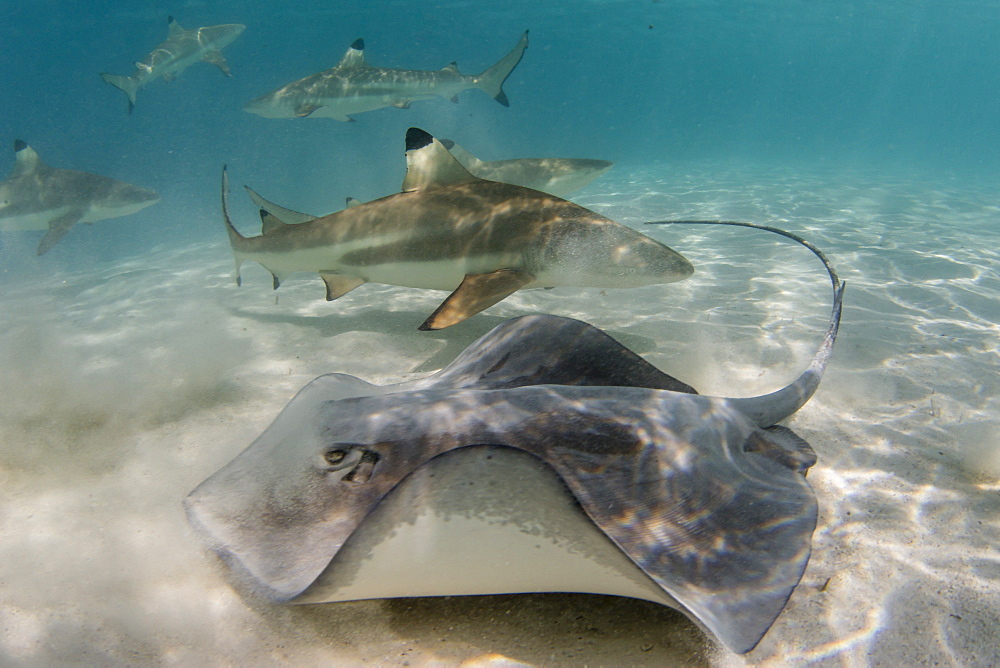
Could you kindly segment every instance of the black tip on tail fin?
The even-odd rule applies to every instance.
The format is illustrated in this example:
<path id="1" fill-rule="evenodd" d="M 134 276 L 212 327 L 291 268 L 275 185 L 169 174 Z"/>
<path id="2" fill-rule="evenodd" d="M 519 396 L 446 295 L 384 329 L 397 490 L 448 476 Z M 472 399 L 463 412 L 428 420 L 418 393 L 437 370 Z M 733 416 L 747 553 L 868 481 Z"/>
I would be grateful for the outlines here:
<path id="1" fill-rule="evenodd" d="M 27 144 L 23 140 L 17 139 L 14 143 L 14 148 L 15 152 L 19 152 L 27 148 Z"/>
<path id="2" fill-rule="evenodd" d="M 417 150 L 425 147 L 433 142 L 433 136 L 419 128 L 412 127 L 407 130 L 406 137 L 406 151 Z"/>

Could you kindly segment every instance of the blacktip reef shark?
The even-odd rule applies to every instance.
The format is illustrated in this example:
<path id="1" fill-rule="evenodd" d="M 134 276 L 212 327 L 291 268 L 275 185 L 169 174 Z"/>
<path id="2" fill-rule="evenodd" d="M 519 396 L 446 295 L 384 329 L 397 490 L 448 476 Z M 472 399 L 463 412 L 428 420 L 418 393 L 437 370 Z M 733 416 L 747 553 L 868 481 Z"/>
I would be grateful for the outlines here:
<path id="1" fill-rule="evenodd" d="M 336 66 L 285 85 L 246 104 L 243 110 L 268 118 L 326 117 L 346 122 L 353 120 L 350 115 L 387 107 L 408 108 L 413 101 L 441 97 L 457 102 L 458 93 L 468 89 L 481 89 L 505 107 L 510 105 L 502 85 L 521 59 L 528 44 L 528 32 L 525 31 L 513 49 L 498 62 L 478 75 L 463 75 L 454 62 L 437 71 L 411 70 L 373 67 L 365 60 L 363 39 L 356 39 Z"/>
<path id="2" fill-rule="evenodd" d="M 610 161 L 591 159 L 543 158 L 529 158 L 488 161 L 480 160 L 451 140 L 441 139 L 442 144 L 472 175 L 485 180 L 502 182 L 529 188 L 561 197 L 582 188 L 609 170 L 614 165 Z M 310 221 L 318 217 L 278 205 L 264 198 L 254 190 L 244 186 L 256 206 L 286 223 L 293 224 Z M 351 206 L 362 204 L 358 199 L 348 197 L 346 205 Z"/>
<path id="3" fill-rule="evenodd" d="M 47 230 L 37 248 L 37 255 L 45 254 L 79 222 L 89 223 L 132 214 L 159 201 L 160 196 L 154 191 L 93 173 L 55 168 L 46 165 L 34 150 L 21 140 L 14 143 L 15 165 L 10 177 L 0 183 L 0 231 Z"/>
<path id="4" fill-rule="evenodd" d="M 135 73 L 130 76 L 101 73 L 103 80 L 123 91 L 128 96 L 128 112 L 131 113 L 134 107 L 138 90 L 159 77 L 169 82 L 176 78 L 186 69 L 197 62 L 203 61 L 216 65 L 227 77 L 232 75 L 221 50 L 230 44 L 246 29 L 242 24 L 227 24 L 184 30 L 171 15 L 168 19 L 168 35 L 166 40 L 158 46 L 141 61 L 135 62 Z"/>
<path id="5" fill-rule="evenodd" d="M 546 158 L 526 158 L 491 161 L 480 160 L 450 139 L 440 139 L 441 143 L 470 173 L 481 179 L 512 184 L 563 197 L 587 185 L 613 167 L 610 161 L 590 159 Z M 249 187 L 245 187 L 251 199 L 257 207 L 287 223 L 293 224 L 312 220 L 318 217 L 283 207 L 267 200 Z M 362 202 L 353 198 L 347 198 L 347 206 L 356 206 Z"/>
<path id="6" fill-rule="evenodd" d="M 655 601 L 679 609 L 736 653 L 750 652 L 770 628 L 800 580 L 810 555 L 818 503 L 804 476 L 817 457 L 808 443 L 778 422 L 798 411 L 816 391 L 837 337 L 844 289 L 824 256 L 815 250 L 828 268 L 835 296 L 827 332 L 808 369 L 788 386 L 763 396 L 740 398 L 702 396 L 585 322 L 548 315 L 526 316 L 501 323 L 433 376 L 382 387 L 346 374 L 325 374 L 306 385 L 253 443 L 189 494 L 184 503 L 188 518 L 205 543 L 224 561 L 235 586 L 279 603 L 311 603 L 379 598 L 555 591 L 611 594 Z"/>
<path id="7" fill-rule="evenodd" d="M 590 159 L 548 158 L 524 158 L 489 161 L 481 160 L 451 140 L 442 138 L 441 142 L 466 169 L 479 178 L 518 185 L 562 197 L 582 188 L 611 169 L 614 164 L 610 161 Z"/>
<path id="8" fill-rule="evenodd" d="M 253 259 L 271 272 L 275 290 L 291 272 L 318 272 L 326 284 L 328 300 L 336 299 L 366 282 L 453 291 L 421 326 L 422 330 L 446 328 L 496 303 L 522 288 L 567 286 L 607 288 L 653 285 L 681 280 L 691 275 L 694 267 L 680 254 L 647 236 L 564 199 L 519 186 L 480 179 L 468 172 L 437 140 L 421 129 L 409 128 L 406 137 L 407 172 L 401 192 L 299 224 L 287 224 L 262 209 L 263 234 L 245 238 L 233 227 L 228 210 L 228 187 L 224 176 L 223 217 L 235 258 L 238 285 L 242 262 Z"/>

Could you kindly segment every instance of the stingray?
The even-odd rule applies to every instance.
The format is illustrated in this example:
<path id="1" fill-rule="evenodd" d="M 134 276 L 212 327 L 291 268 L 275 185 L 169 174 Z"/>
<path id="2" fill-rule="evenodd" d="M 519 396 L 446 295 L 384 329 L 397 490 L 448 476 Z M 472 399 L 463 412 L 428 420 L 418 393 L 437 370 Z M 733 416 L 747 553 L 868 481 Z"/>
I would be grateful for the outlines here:
<path id="1" fill-rule="evenodd" d="M 388 597 L 542 591 L 573 591 L 624 595 L 656 601 L 677 608 L 735 652 L 744 653 L 756 646 L 783 608 L 806 568 L 817 512 L 816 499 L 804 476 L 817 459 L 809 443 L 778 423 L 800 409 L 815 392 L 833 348 L 839 326 L 844 286 L 820 251 L 793 235 L 775 230 L 805 244 L 821 258 L 830 274 L 834 295 L 829 327 L 808 369 L 788 386 L 764 396 L 743 398 L 707 397 L 653 366 L 591 324 L 546 314 L 507 320 L 475 342 L 438 373 L 416 380 L 381 387 L 346 374 L 326 374 L 307 384 L 248 448 L 193 490 L 184 503 L 191 524 L 227 566 L 232 581 L 242 590 L 279 602 L 306 603 Z"/>

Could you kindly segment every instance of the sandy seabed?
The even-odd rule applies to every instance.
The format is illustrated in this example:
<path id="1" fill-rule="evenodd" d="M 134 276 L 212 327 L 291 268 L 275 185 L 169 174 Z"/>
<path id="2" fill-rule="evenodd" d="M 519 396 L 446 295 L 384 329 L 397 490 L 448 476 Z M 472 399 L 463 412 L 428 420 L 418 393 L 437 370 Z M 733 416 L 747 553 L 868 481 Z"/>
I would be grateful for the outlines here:
<path id="1" fill-rule="evenodd" d="M 185 521 L 180 502 L 189 491 L 251 442 L 304 383 L 325 372 L 347 372 L 381 384 L 435 371 L 506 317 L 541 312 L 580 318 L 603 329 L 665 371 L 714 396 L 753 396 L 782 387 L 805 368 L 829 318 L 829 284 L 818 261 L 803 248 L 764 232 L 733 228 L 642 228 L 690 258 L 697 274 L 682 283 L 632 290 L 565 289 L 521 292 L 459 326 L 435 333 L 416 330 L 445 294 L 368 284 L 329 304 L 318 277 L 292 277 L 274 294 L 265 270 L 245 267 L 243 289 L 233 285 L 231 258 L 220 228 L 218 240 L 185 247 L 164 247 L 90 271 L 3 277 L 0 330 L 0 485 L 0 664 L 259 664 L 555 665 L 1000 665 L 1000 261 L 1000 207 L 996 189 L 951 180 L 775 170 L 736 171 L 699 166 L 615 170 L 580 194 L 577 201 L 625 223 L 672 218 L 744 219 L 797 232 L 825 250 L 848 285 L 841 334 L 820 391 L 787 425 L 811 442 L 820 459 L 808 476 L 821 508 L 809 567 L 782 614 L 755 650 L 741 657 L 726 652 L 677 612 L 643 601 L 575 593 L 389 600 L 283 607 L 243 598 L 230 588 Z"/>

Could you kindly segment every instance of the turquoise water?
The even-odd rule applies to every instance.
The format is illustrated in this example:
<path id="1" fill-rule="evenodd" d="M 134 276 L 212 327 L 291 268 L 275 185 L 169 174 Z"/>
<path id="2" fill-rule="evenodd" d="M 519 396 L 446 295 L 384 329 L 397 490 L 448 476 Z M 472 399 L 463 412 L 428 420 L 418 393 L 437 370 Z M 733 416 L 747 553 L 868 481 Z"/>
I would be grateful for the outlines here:
<path id="1" fill-rule="evenodd" d="M 8 394 L 0 411 L 0 663 L 428 663 L 452 664 L 497 654 L 529 663 L 780 665 L 995 665 L 1000 659 L 1000 491 L 998 189 L 1000 124 L 1000 3 L 984 2 L 659 2 L 499 3 L 213 3 L 7 3 L 1 6 L 0 175 L 13 168 L 13 140 L 25 140 L 51 166 L 95 172 L 159 191 L 163 200 L 133 215 L 75 227 L 47 255 L 34 256 L 41 232 L 0 232 L 0 384 Z M 829 286 L 816 259 L 800 248 L 745 230 L 642 228 L 691 259 L 696 275 L 680 283 L 630 290 L 568 289 L 523 291 L 448 331 L 416 331 L 444 293 L 369 284 L 330 304 L 317 277 L 298 274 L 272 293 L 269 273 L 249 263 L 237 289 L 218 202 L 222 166 L 230 169 L 234 222 L 246 233 L 256 233 L 257 213 L 238 186 L 247 183 L 282 205 L 317 214 L 340 209 L 347 195 L 366 201 L 398 191 L 405 172 L 403 136 L 411 125 L 457 141 L 481 158 L 574 157 L 613 160 L 614 169 L 571 198 L 633 228 L 655 218 L 743 219 L 792 230 L 822 247 L 848 283 L 841 337 L 819 393 L 788 423 L 819 453 L 809 477 L 821 508 L 810 565 L 788 605 L 759 647 L 743 659 L 727 654 L 690 623 L 642 602 L 566 596 L 363 602 L 287 609 L 239 598 L 187 527 L 180 499 L 259 435 L 298 389 L 319 374 L 341 371 L 384 384 L 437 370 L 499 321 L 530 312 L 578 317 L 606 330 L 652 363 L 713 396 L 754 396 L 782 387 L 805 368 L 828 318 Z M 244 112 L 242 104 L 283 84 L 330 67 L 359 36 L 372 65 L 431 70 L 455 61 L 465 73 L 481 71 L 507 53 L 527 28 L 531 46 L 505 85 L 509 109 L 480 92 L 357 114 L 350 124 L 328 119 L 266 119 Z M 165 38 L 168 14 L 186 28 L 240 22 L 247 30 L 224 50 L 233 78 L 202 62 L 142 89 L 130 116 L 124 94 L 101 81 L 100 72 L 123 74 Z"/>
<path id="2" fill-rule="evenodd" d="M 1000 22 L 1000 7 L 994 3 L 880 2 L 720 2 L 463 3 L 298 3 L 291 10 L 264 3 L 137 4 L 7 3 L 1 8 L 5 57 L 0 138 L 26 140 L 50 163 L 129 179 L 162 192 L 163 202 L 103 235 L 99 227 L 75 231 L 75 247 L 49 263 L 83 255 L 111 259 L 161 242 L 216 238 L 217 184 L 222 163 L 231 165 L 234 181 L 288 193 L 289 200 L 322 209 L 348 195 L 368 199 L 395 191 L 402 177 L 402 135 L 411 124 L 455 140 L 489 158 L 525 156 L 540 151 L 553 156 L 598 157 L 629 166 L 720 158 L 736 163 L 918 170 L 977 178 L 996 171 L 999 159 L 989 148 L 1000 140 L 1000 78 L 995 28 Z M 529 51 L 506 85 L 512 106 L 503 108 L 478 91 L 465 91 L 456 106 L 437 100 L 361 114 L 353 124 L 320 119 L 278 120 L 261 118 L 241 111 L 243 103 L 290 81 L 333 66 L 355 38 L 364 37 L 371 64 L 432 70 L 456 60 L 463 72 L 479 72 L 508 51 L 524 29 L 532 30 Z M 165 38 L 168 13 L 186 28 L 225 23 L 246 23 L 248 30 L 224 50 L 234 76 L 229 80 L 209 64 L 194 65 L 172 83 L 156 80 L 141 91 L 134 115 L 126 116 L 124 95 L 100 81 L 99 72 L 130 74 L 132 65 Z"/>

